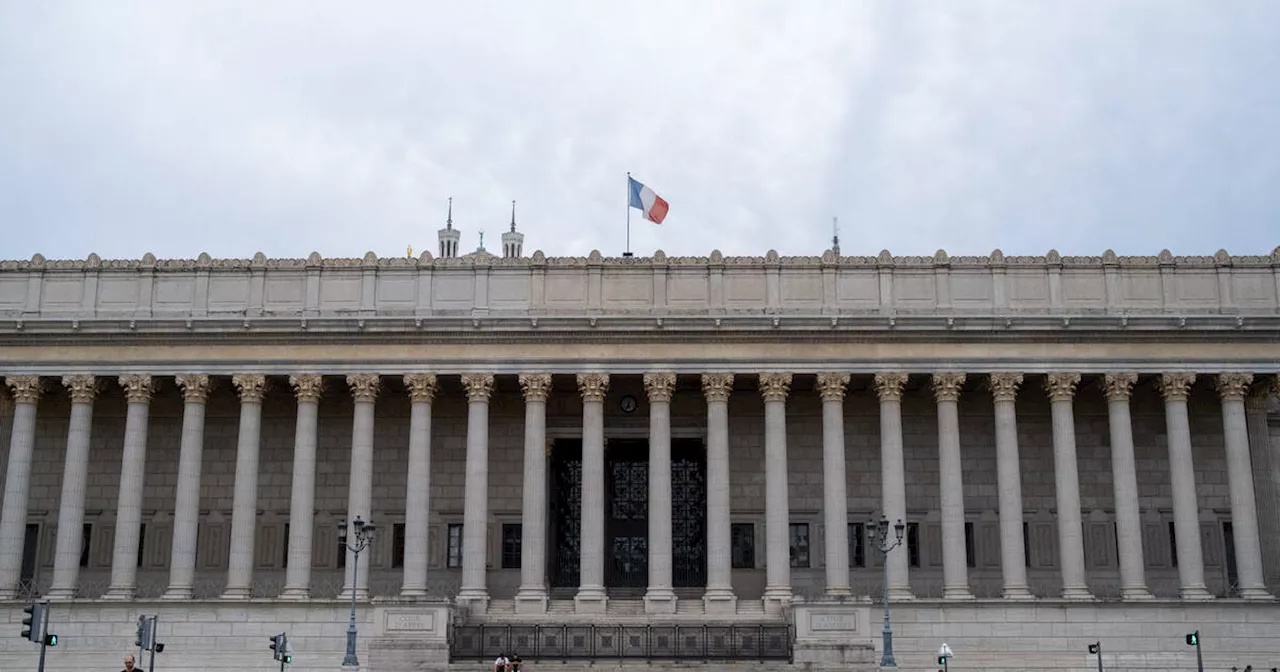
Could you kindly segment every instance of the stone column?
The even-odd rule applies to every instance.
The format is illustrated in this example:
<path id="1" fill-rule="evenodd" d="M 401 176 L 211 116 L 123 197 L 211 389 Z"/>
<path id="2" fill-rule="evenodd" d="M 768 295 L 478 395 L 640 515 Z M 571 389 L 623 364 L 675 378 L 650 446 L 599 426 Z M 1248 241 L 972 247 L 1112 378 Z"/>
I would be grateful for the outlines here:
<path id="1" fill-rule="evenodd" d="M 604 528 L 605 516 L 604 477 L 603 402 L 608 389 L 609 375 L 604 373 L 577 373 L 577 381 L 583 400 L 580 539 L 580 586 L 574 602 L 578 612 L 604 613 L 608 604 L 603 582 L 604 566 Z"/>
<path id="2" fill-rule="evenodd" d="M 1163 373 L 1160 380 L 1160 390 L 1164 399 L 1172 492 L 1177 557 L 1182 597 L 1189 600 L 1205 600 L 1213 598 L 1205 586 L 1199 516 L 1187 405 L 1190 388 L 1196 376 L 1193 372 Z"/>
<path id="3" fill-rule="evenodd" d="M 905 464 L 903 448 L 901 413 L 901 396 L 909 375 L 904 372 L 882 372 L 875 374 L 874 383 L 880 403 L 880 427 L 882 482 L 882 510 L 892 527 L 900 520 L 906 523 Z M 890 599 L 910 599 L 912 595 L 909 579 L 909 559 L 904 537 L 904 546 L 887 555 L 888 571 L 888 588 Z"/>
<path id="4" fill-rule="evenodd" d="M 786 400 L 792 380 L 791 373 L 769 373 L 759 375 L 759 388 L 764 401 L 765 429 L 766 529 L 767 560 L 766 581 L 763 596 L 764 608 L 767 613 L 777 614 L 793 600 L 790 578 L 789 507 L 786 420 Z"/>
<path id="5" fill-rule="evenodd" d="M 1232 527 L 1240 598 L 1262 600 L 1273 599 L 1267 590 L 1263 578 L 1261 553 L 1254 486 L 1244 399 L 1253 378 L 1251 373 L 1222 373 L 1217 376 L 1216 384 L 1221 400 L 1230 495 Z"/>
<path id="6" fill-rule="evenodd" d="M 932 375 L 932 385 L 937 405 L 941 512 L 943 553 L 944 599 L 957 600 L 971 600 L 975 598 L 969 588 L 965 531 L 966 515 L 964 500 L 958 405 L 958 400 L 967 376 L 962 372 L 939 372 Z"/>
<path id="7" fill-rule="evenodd" d="M 289 377 L 296 394 L 297 407 L 290 510 L 288 560 L 285 586 L 280 595 L 281 599 L 307 599 L 310 595 L 314 517 L 315 483 L 318 428 L 318 404 L 323 388 L 323 377 L 317 374 L 300 374 Z"/>
<path id="8" fill-rule="evenodd" d="M 25 534 L 38 402 L 41 391 L 41 379 L 37 376 L 12 376 L 5 379 L 12 391 L 15 404 L 12 425 L 2 509 L 0 513 L 0 599 L 14 599 L 19 593 L 22 561 L 25 544 Z"/>
<path id="9" fill-rule="evenodd" d="M 112 563 L 110 584 L 102 599 L 121 600 L 133 599 L 136 591 L 137 562 L 141 529 L 141 508 L 145 484 L 145 470 L 150 400 L 158 385 L 150 375 L 125 375 L 118 378 L 125 391 L 127 402 L 127 411 Z"/>
<path id="10" fill-rule="evenodd" d="M 347 520 L 349 542 L 355 539 L 354 519 L 358 516 L 367 521 L 372 520 L 372 505 L 375 404 L 380 385 L 380 375 L 361 373 L 348 375 L 346 379 L 351 391 L 354 406 L 352 431 Z M 362 552 L 362 562 L 356 563 L 353 551 L 347 550 L 343 596 L 350 599 L 351 591 L 355 590 L 357 599 L 367 599 L 370 558 L 372 554 L 368 548 Z"/>
<path id="11" fill-rule="evenodd" d="M 437 389 L 437 378 L 432 373 L 404 374 L 403 380 L 411 401 L 405 509 L 405 535 L 401 597 L 414 599 L 427 597 L 428 546 L 431 479 L 430 475 L 432 406 Z"/>
<path id="12" fill-rule="evenodd" d="M 169 586 L 162 599 L 188 600 L 193 596 L 200 503 L 200 486 L 202 466 L 203 439 L 207 397 L 212 385 L 209 376 L 201 374 L 181 374 L 174 378 L 183 391 L 184 401 L 184 415 L 181 439 L 172 536 Z"/>
<path id="13" fill-rule="evenodd" d="M 70 599 L 76 597 L 83 540 L 83 530 L 94 400 L 99 390 L 98 382 L 93 375 L 64 376 L 63 383 L 68 389 L 71 400 L 70 417 L 60 503 L 52 584 L 46 596 L 51 599 Z"/>
<path id="14" fill-rule="evenodd" d="M 672 529 L 672 481 L 670 403 L 676 381 L 675 373 L 660 372 L 644 374 L 643 381 L 649 401 L 650 421 L 648 483 L 649 494 L 648 525 L 648 583 L 645 599 L 646 613 L 674 614 L 676 610 L 676 597 L 673 588 Z"/>
<path id="15" fill-rule="evenodd" d="M 463 560 L 461 588 L 456 599 L 472 611 L 482 613 L 487 610 L 489 598 L 487 590 L 488 486 L 488 468 L 489 404 L 494 385 L 494 375 L 485 373 L 462 374 L 461 380 L 468 396 L 468 417 L 466 447 L 466 471 L 464 489 Z"/>
<path id="16" fill-rule="evenodd" d="M 525 419 L 522 518 L 521 583 L 515 598 L 516 613 L 546 613 L 548 601 L 545 566 L 547 550 L 547 461 L 546 408 L 552 385 L 552 375 L 547 373 L 519 374 L 518 378 L 525 400 Z"/>
<path id="17" fill-rule="evenodd" d="M 1033 598 L 1027 585 L 1024 546 L 1023 515 L 1015 400 L 1019 387 L 1023 380 L 1023 373 L 990 373 L 988 384 L 993 395 L 996 437 L 999 519 L 1001 534 L 1001 557 L 1004 582 L 1003 597 L 1007 599 L 1022 600 Z"/>
<path id="18" fill-rule="evenodd" d="M 254 565 L 255 540 L 257 528 L 257 504 L 262 404 L 267 387 L 266 377 L 262 374 L 236 374 L 231 378 L 241 400 L 233 494 L 230 549 L 228 559 L 227 583 L 222 597 L 228 599 L 247 599 L 251 597 Z"/>
<path id="19" fill-rule="evenodd" d="M 1073 372 L 1049 373 L 1044 384 L 1051 406 L 1055 480 L 1056 506 L 1058 510 L 1057 525 L 1062 583 L 1062 598 L 1067 599 L 1092 599 L 1085 576 L 1083 532 L 1074 419 L 1073 398 L 1080 380 L 1080 374 Z"/>
<path id="20" fill-rule="evenodd" d="M 1139 505 L 1140 499 L 1137 480 L 1130 410 L 1131 391 L 1138 378 L 1137 373 L 1113 373 L 1104 375 L 1103 384 L 1108 404 L 1117 538 L 1123 598 L 1127 600 L 1152 599 L 1152 595 L 1145 582 L 1145 565 Z"/>
<path id="21" fill-rule="evenodd" d="M 732 587 L 731 516 L 728 402 L 733 391 L 734 373 L 703 373 L 701 383 L 707 406 L 707 534 L 708 548 L 707 561 L 708 577 L 703 599 L 705 614 L 735 614 L 737 607 L 737 599 Z"/>
<path id="22" fill-rule="evenodd" d="M 1274 592 L 1280 584 L 1280 442 L 1273 442 L 1270 435 L 1267 418 L 1271 395 L 1280 396 L 1280 376 L 1269 375 L 1255 381 L 1245 403 L 1258 510 L 1259 533 L 1263 558 L 1264 581 Z"/>
<path id="23" fill-rule="evenodd" d="M 823 478 L 825 542 L 825 595 L 840 599 L 850 597 L 848 542 L 848 502 L 847 495 L 843 401 L 851 375 L 841 372 L 824 372 L 817 375 L 817 384 L 822 404 L 823 452 Z"/>

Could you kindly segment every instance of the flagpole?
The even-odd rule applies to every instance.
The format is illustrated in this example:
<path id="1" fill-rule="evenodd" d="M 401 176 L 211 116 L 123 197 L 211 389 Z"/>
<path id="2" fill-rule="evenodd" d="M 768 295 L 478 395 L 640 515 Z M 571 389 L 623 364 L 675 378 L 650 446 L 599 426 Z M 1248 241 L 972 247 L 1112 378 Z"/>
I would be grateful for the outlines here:
<path id="1" fill-rule="evenodd" d="M 627 175 L 627 208 L 626 231 L 626 250 L 624 253 L 624 257 L 631 257 L 632 255 L 630 248 L 630 212 L 631 208 L 630 203 L 630 186 L 631 180 L 630 173 L 628 170 Z"/>

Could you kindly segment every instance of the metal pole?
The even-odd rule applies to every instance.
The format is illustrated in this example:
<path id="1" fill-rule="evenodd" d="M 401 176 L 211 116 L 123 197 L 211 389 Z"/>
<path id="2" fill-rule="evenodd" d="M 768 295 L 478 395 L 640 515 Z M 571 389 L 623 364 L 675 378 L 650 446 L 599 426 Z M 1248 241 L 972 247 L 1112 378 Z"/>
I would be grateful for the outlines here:
<path id="1" fill-rule="evenodd" d="M 631 256 L 630 239 L 630 220 L 631 212 L 630 200 L 631 190 L 630 192 L 631 177 L 629 171 L 627 173 L 627 208 L 626 241 L 626 250 L 624 256 Z"/>
<path id="2" fill-rule="evenodd" d="M 883 620 L 883 653 L 881 667 L 896 667 L 892 644 L 892 634 L 889 601 L 889 571 L 887 559 L 888 553 L 892 548 L 886 546 L 882 535 L 877 547 L 882 552 L 884 613 Z"/>
<path id="3" fill-rule="evenodd" d="M 1200 637 L 1197 630 L 1196 642 L 1197 664 L 1198 672 L 1204 672 L 1204 667 L 1202 657 L 1200 641 Z"/>
<path id="4" fill-rule="evenodd" d="M 353 568 L 351 592 L 351 604 L 349 618 L 349 625 L 347 633 L 347 643 L 343 666 L 359 667 L 359 663 L 356 653 L 356 600 L 358 585 L 358 570 L 359 554 L 363 549 L 357 539 L 356 545 L 347 547 L 353 552 Z"/>
<path id="5" fill-rule="evenodd" d="M 1098 672 L 1103 672 L 1103 668 L 1102 653 L 1100 642 L 1098 642 L 1097 647 L 1098 651 L 1097 656 L 1097 664 Z"/>
<path id="6" fill-rule="evenodd" d="M 151 617 L 151 632 L 150 651 L 149 672 L 154 672 L 155 666 L 156 640 L 158 635 L 158 626 L 157 628 L 158 615 Z"/>
<path id="7" fill-rule="evenodd" d="M 48 602 L 44 602 L 41 630 L 40 652 L 38 666 L 38 672 L 44 672 L 45 668 L 46 651 L 46 647 L 48 632 L 48 622 L 50 618 L 50 610 Z"/>

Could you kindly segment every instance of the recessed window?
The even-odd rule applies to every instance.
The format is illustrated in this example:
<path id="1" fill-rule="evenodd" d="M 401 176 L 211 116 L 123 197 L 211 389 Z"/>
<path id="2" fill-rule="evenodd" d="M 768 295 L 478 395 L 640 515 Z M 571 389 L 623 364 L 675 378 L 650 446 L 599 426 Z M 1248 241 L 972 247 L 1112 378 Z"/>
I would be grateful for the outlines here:
<path id="1" fill-rule="evenodd" d="M 848 523 L 848 545 L 849 567 L 866 567 L 865 548 L 865 528 L 864 523 Z"/>
<path id="2" fill-rule="evenodd" d="M 794 568 L 810 568 L 810 548 L 809 525 L 805 523 L 793 523 L 789 525 L 790 566 Z"/>
<path id="3" fill-rule="evenodd" d="M 755 547 L 754 532 L 755 528 L 753 523 L 732 523 L 731 528 L 731 568 L 736 569 L 753 569 L 755 565 Z"/>
<path id="4" fill-rule="evenodd" d="M 505 569 L 517 569 L 521 567 L 522 540 L 522 525 L 518 523 L 504 523 L 502 527 L 502 545 L 501 566 Z"/>
<path id="5" fill-rule="evenodd" d="M 964 526 L 966 563 L 969 568 L 976 568 L 976 552 L 974 532 L 974 524 L 971 522 L 966 522 Z"/>
<path id="6" fill-rule="evenodd" d="M 906 545 L 910 567 L 916 568 L 920 567 L 920 562 L 919 523 L 908 523 L 906 533 Z"/>
<path id="7" fill-rule="evenodd" d="M 140 524 L 137 551 L 137 566 L 142 567 L 144 563 L 144 556 L 146 536 L 146 523 Z"/>
<path id="8" fill-rule="evenodd" d="M 447 534 L 447 551 L 446 566 L 449 568 L 460 568 L 462 565 L 462 539 L 463 525 L 460 523 L 452 523 L 448 525 Z"/>
<path id="9" fill-rule="evenodd" d="M 404 566 L 405 547 L 405 534 L 406 532 L 404 523 L 395 523 L 393 526 L 393 533 L 392 566 L 395 568 L 400 568 Z"/>
<path id="10" fill-rule="evenodd" d="M 80 567 L 84 568 L 89 566 L 90 554 L 90 549 L 93 527 L 92 523 L 84 523 L 82 527 L 82 534 L 81 549 L 79 563 Z"/>
<path id="11" fill-rule="evenodd" d="M 288 565 L 290 534 L 290 525 L 286 522 L 283 527 L 282 559 L 281 567 L 287 569 Z"/>
<path id="12" fill-rule="evenodd" d="M 1176 524 L 1171 520 L 1167 525 L 1169 546 L 1170 552 L 1171 566 L 1175 568 L 1178 566 L 1178 559 L 1176 541 Z"/>
<path id="13" fill-rule="evenodd" d="M 1024 549 L 1024 563 L 1027 568 L 1032 567 L 1029 534 L 1029 526 L 1027 522 L 1022 522 L 1022 533 Z"/>

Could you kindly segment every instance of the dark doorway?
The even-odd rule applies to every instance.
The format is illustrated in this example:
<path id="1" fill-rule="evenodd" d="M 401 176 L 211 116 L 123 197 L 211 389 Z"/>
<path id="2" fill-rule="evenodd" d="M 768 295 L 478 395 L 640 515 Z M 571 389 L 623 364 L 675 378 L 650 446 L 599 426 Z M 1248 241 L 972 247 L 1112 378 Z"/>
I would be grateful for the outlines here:
<path id="1" fill-rule="evenodd" d="M 707 544 L 706 535 L 707 492 L 706 487 L 706 465 L 704 443 L 699 439 L 675 439 L 672 444 L 672 520 L 673 583 L 675 587 L 700 587 L 706 585 Z"/>
<path id="2" fill-rule="evenodd" d="M 24 545 L 20 573 L 20 591 L 31 595 L 35 595 L 36 572 L 39 549 L 40 524 L 27 523 L 25 527 Z"/>
<path id="3" fill-rule="evenodd" d="M 605 586 L 620 588 L 643 589 L 648 585 L 648 446 L 645 440 L 612 440 L 606 448 L 606 461 Z"/>
<path id="4" fill-rule="evenodd" d="M 579 585 L 580 573 L 581 456 L 582 448 L 580 439 L 559 439 L 554 442 L 550 463 L 550 538 L 554 543 L 551 560 L 550 583 L 552 588 L 576 589 Z"/>

